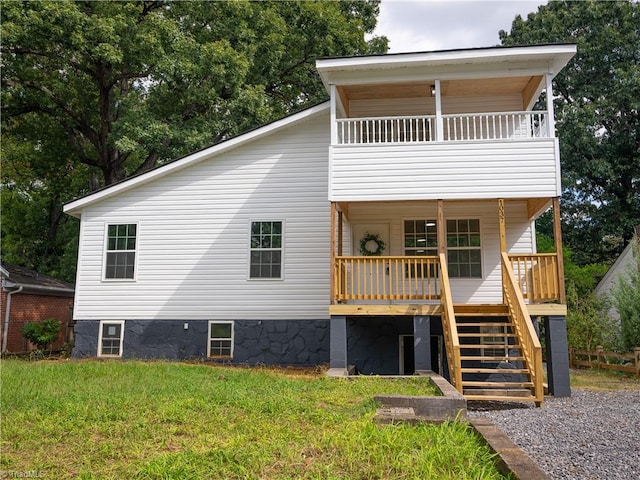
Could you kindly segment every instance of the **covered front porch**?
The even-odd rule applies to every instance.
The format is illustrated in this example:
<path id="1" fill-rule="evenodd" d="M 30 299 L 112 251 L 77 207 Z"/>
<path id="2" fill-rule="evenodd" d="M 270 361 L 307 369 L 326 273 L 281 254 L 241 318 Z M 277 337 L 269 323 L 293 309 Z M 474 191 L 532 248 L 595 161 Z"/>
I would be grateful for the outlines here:
<path id="1" fill-rule="evenodd" d="M 502 361 L 514 368 L 500 372 L 522 380 L 517 383 L 531 390 L 530 400 L 541 403 L 543 397 L 542 351 L 536 327 L 540 319 L 550 327 L 559 321 L 563 326 L 566 314 L 558 199 L 510 201 L 507 205 L 504 199 L 470 203 L 439 201 L 407 205 L 403 201 L 368 209 L 367 205 L 331 203 L 331 369 L 346 370 L 351 364 L 349 354 L 358 358 L 353 346 L 358 331 L 368 326 L 374 331 L 384 324 L 389 342 L 395 344 L 380 351 L 400 373 L 434 369 L 449 379 L 456 389 L 471 399 L 470 386 L 479 387 L 477 378 L 492 379 L 488 372 Z M 527 232 L 524 223 L 532 224 L 533 218 L 549 205 L 554 206 L 556 253 L 508 252 L 511 250 L 523 250 L 523 239 L 534 232 Z M 405 253 L 399 255 L 364 255 L 357 240 L 372 227 L 385 226 L 384 219 L 392 217 L 388 233 L 381 234 L 386 251 L 380 253 Z M 566 333 L 562 340 L 563 329 L 547 328 L 547 364 L 554 364 L 554 355 L 561 359 L 563 348 L 566 355 Z M 549 384 L 561 395 L 568 388 L 568 369 L 565 374 L 561 360 L 555 359 L 556 369 L 549 374 Z M 476 269 L 473 264 L 473 254 L 460 254 L 476 249 L 482 264 Z M 459 218 L 464 211 L 468 217 L 479 217 L 478 221 L 462 220 Z M 424 212 L 417 228 L 416 211 Z M 514 214 L 510 232 L 508 212 Z M 378 217 L 371 218 L 369 211 L 378 211 Z M 411 356 L 403 353 L 403 349 L 411 350 Z M 359 217 L 368 218 L 363 226 Z M 463 230 L 452 234 L 453 227 Z M 456 287 L 463 293 L 456 295 Z"/>

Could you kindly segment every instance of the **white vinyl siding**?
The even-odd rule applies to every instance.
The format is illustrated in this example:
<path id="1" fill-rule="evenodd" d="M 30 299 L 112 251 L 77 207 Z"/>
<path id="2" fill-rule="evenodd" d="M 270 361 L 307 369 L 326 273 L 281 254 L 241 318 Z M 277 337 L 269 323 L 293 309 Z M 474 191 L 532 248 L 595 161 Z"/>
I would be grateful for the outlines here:
<path id="1" fill-rule="evenodd" d="M 560 194 L 558 189 L 559 167 L 556 159 L 557 139 L 536 139 L 523 141 L 510 141 L 428 142 L 420 144 L 400 145 L 335 145 L 330 148 L 330 199 L 334 201 L 369 201 L 435 199 L 497 198 L 529 198 L 533 192 L 539 197 L 554 197 Z"/>
<path id="2" fill-rule="evenodd" d="M 290 128 L 281 129 L 261 138 L 148 183 L 136 187 L 87 207 L 82 211 L 81 266 L 77 279 L 78 293 L 74 315 L 78 319 L 200 319 L 204 320 L 251 319 L 328 319 L 329 287 L 330 204 L 327 197 L 329 118 L 326 110 Z M 262 219 L 279 219 L 286 223 L 286 257 L 280 282 L 261 282 L 248 280 L 250 222 Z M 112 223 L 138 223 L 144 235 L 139 236 L 136 283 L 102 282 L 103 245 L 106 225 Z"/>

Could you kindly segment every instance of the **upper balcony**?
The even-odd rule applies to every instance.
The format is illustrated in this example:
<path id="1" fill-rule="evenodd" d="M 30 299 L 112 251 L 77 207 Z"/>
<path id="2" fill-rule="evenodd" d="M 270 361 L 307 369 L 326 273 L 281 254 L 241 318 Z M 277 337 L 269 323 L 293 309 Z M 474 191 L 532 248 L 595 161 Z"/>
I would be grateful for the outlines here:
<path id="1" fill-rule="evenodd" d="M 554 76 L 576 52 L 573 45 L 481 49 L 318 60 L 317 67 L 331 97 L 331 130 L 329 199 L 338 202 L 361 201 L 555 197 L 561 194 L 558 144 L 555 134 L 551 82 Z M 532 110 L 543 91 L 547 92 L 546 110 Z"/>

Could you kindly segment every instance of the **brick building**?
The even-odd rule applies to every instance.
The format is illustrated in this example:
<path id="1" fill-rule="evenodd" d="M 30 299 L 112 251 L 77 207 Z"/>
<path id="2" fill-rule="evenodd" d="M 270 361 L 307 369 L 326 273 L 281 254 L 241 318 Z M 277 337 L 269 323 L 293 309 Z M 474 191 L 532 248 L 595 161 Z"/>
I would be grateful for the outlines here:
<path id="1" fill-rule="evenodd" d="M 2 343 L 2 353 L 20 353 L 32 351 L 35 347 L 22 336 L 21 330 L 25 323 L 41 321 L 49 318 L 53 318 L 61 323 L 61 330 L 58 338 L 52 346 L 52 350 L 60 350 L 65 343 L 73 339 L 72 311 L 74 292 L 74 286 L 66 282 L 44 275 L 14 264 L 2 262 L 0 269 L 2 280 L 0 303 L 0 328 Z"/>

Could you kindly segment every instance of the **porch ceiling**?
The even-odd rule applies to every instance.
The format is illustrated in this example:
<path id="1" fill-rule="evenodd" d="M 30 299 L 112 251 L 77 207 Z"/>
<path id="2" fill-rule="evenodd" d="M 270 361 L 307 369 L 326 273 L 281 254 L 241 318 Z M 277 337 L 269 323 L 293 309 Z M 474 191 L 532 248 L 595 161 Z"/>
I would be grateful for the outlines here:
<path id="1" fill-rule="evenodd" d="M 523 103 L 528 104 L 527 100 L 541 87 L 544 80 L 542 76 L 527 76 L 475 79 L 447 80 L 441 81 L 441 88 L 442 96 L 482 96 L 518 93 L 523 95 Z M 435 82 L 429 80 L 421 82 L 343 85 L 337 87 L 343 105 L 348 105 L 349 100 L 378 99 L 418 98 L 431 96 L 431 86 Z"/>

